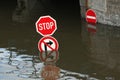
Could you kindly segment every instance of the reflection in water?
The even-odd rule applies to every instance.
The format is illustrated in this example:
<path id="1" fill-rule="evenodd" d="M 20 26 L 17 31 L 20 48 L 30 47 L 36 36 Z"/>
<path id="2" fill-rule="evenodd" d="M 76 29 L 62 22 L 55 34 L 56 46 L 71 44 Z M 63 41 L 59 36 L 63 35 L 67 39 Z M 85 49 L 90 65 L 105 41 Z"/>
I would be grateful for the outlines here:
<path id="1" fill-rule="evenodd" d="M 60 67 L 60 78 L 57 80 L 97 80 L 93 78 L 90 77 L 92 76 L 100 79 L 101 80 L 119 80 L 120 78 L 119 76 L 120 72 L 120 63 L 119 59 L 120 55 L 120 28 L 116 27 L 106 26 L 98 24 L 96 26 L 96 34 L 92 35 L 90 35 L 92 34 L 87 32 L 84 28 L 88 27 L 84 21 L 80 21 L 79 16 L 80 18 L 79 11 L 75 12 L 75 7 L 73 10 L 71 5 L 67 7 L 64 9 L 62 8 L 65 8 L 62 4 L 61 9 L 56 9 L 52 11 L 51 10 L 49 11 L 53 13 L 48 14 L 49 12 L 46 13 L 44 8 L 42 4 L 40 5 L 37 4 L 36 7 L 40 7 L 36 9 L 30 14 L 34 13 L 38 13 L 34 11 L 41 11 L 39 15 L 43 15 L 45 14 L 50 15 L 55 18 L 58 24 L 58 28 L 57 32 L 52 36 L 56 37 L 59 40 L 61 48 L 59 49 L 61 53 L 60 55 L 60 59 L 57 63 L 56 65 Z M 36 54 L 38 53 L 36 49 L 37 44 L 38 40 L 43 36 L 39 36 L 36 32 L 34 22 L 30 23 L 22 24 L 16 23 L 11 20 L 11 17 L 12 13 L 13 13 L 13 19 L 17 20 L 22 22 L 27 19 L 27 15 L 27 12 L 23 10 L 21 14 L 26 14 L 24 15 L 20 15 L 14 14 L 17 12 L 12 12 L 9 6 L 5 8 L 5 9 L 1 11 L 1 22 L 0 37 L 1 35 L 0 42 L 0 80 L 38 80 L 42 79 L 42 75 L 41 77 L 40 74 L 42 70 L 45 65 L 44 65 Z M 39 18 L 38 17 L 34 17 L 34 20 Z M 45 60 L 49 60 L 53 58 L 50 55 L 51 58 Z M 75 73 L 73 72 L 69 72 L 71 71 L 75 71 Z M 68 8 L 70 8 L 69 12 Z M 72 13 L 74 12 L 75 14 Z"/>
<path id="2" fill-rule="evenodd" d="M 52 65 L 46 64 L 45 66 L 43 62 L 42 64 L 41 62 L 37 56 L 33 55 L 24 55 L 26 54 L 22 55 L 16 53 L 19 53 L 17 48 L 13 47 L 9 47 L 11 48 L 0 48 L 0 65 L 1 63 L 0 68 L 1 66 L 0 71 L 0 79 L 3 80 L 22 80 L 20 79 L 25 80 L 40 80 L 40 79 L 42 80 L 42 77 L 46 78 L 49 80 L 51 79 L 48 79 L 48 78 L 52 77 L 49 75 L 48 77 L 48 73 L 51 74 L 51 70 L 53 74 L 54 71 L 56 73 L 51 75 L 54 76 L 52 75 L 57 76 L 53 78 L 60 78 L 57 80 L 81 80 L 79 79 L 88 80 L 86 79 L 91 80 L 97 80 L 97 79 L 87 76 L 89 75 L 85 75 L 78 73 L 70 72 L 65 70 L 59 69 L 61 68 L 54 66 L 56 65 Z M 56 80 L 57 79 L 53 79 L 51 80 Z M 42 72 L 42 76 L 40 75 Z M 48 71 L 47 73 L 45 72 Z M 47 77 L 46 76 L 47 74 Z"/>
<path id="3" fill-rule="evenodd" d="M 55 66 L 57 65 L 55 63 L 57 62 L 59 55 L 58 51 L 49 51 L 45 50 L 47 51 L 41 52 L 39 56 L 40 56 L 41 61 L 43 61 L 45 65 L 42 70 L 41 73 L 42 78 L 44 78 L 46 80 L 56 80 L 60 78 L 60 68 Z"/>
<path id="4" fill-rule="evenodd" d="M 41 71 L 41 76 L 46 80 L 58 80 L 56 79 L 60 78 L 60 74 L 59 76 L 60 72 L 60 68 L 55 66 L 56 65 L 45 65 L 43 68 L 42 73 Z"/>
<path id="5" fill-rule="evenodd" d="M 46 51 L 48 52 L 44 51 L 46 52 L 41 52 L 39 56 L 40 56 L 41 61 L 45 62 L 46 63 L 52 63 L 50 62 L 56 63 L 58 61 L 59 57 L 59 52 L 57 51 Z"/>
<path id="6" fill-rule="evenodd" d="M 112 30 L 116 28 L 106 28 L 100 27 L 102 28 L 99 28 L 99 30 L 101 29 L 103 30 L 102 32 L 98 32 L 96 36 L 92 36 L 90 37 L 91 41 L 91 53 L 92 51 L 91 57 L 93 57 L 97 59 L 98 60 L 93 60 L 96 61 L 100 64 L 104 64 L 108 67 L 112 69 L 115 68 L 119 68 L 119 61 L 118 59 L 120 51 L 119 50 L 120 44 L 119 46 L 120 40 L 120 34 L 119 34 L 120 32 L 119 32 Z"/>
<path id="7" fill-rule="evenodd" d="M 68 31 L 68 27 L 62 27 L 62 31 L 59 27 L 59 31 L 55 32 L 58 34 L 54 35 L 59 41 L 61 46 L 60 49 L 61 54 L 60 55 L 60 59 L 57 63 L 57 67 L 58 65 L 61 69 L 60 68 L 60 80 L 66 80 L 64 79 L 71 80 L 81 79 L 85 80 L 89 78 L 89 76 L 97 77 L 98 78 L 102 80 L 111 78 L 119 80 L 119 69 L 120 71 L 119 64 L 119 58 L 120 48 L 119 50 L 120 44 L 119 46 L 120 40 L 120 28 L 107 26 L 100 25 L 96 25 L 97 30 L 96 34 L 92 35 L 84 30 L 85 27 L 86 29 L 85 23 L 81 24 L 84 25 L 80 29 L 76 27 L 77 28 L 73 31 L 72 26 L 71 28 L 70 26 Z M 18 29 L 18 27 L 12 25 L 10 26 L 10 30 L 6 28 L 4 30 L 4 28 L 0 30 L 0 35 L 5 37 L 0 38 L 0 45 L 1 49 L 0 47 L 0 76 L 1 80 L 3 79 L 10 80 L 15 80 L 12 78 L 15 78 L 19 80 L 21 78 L 25 78 L 25 80 L 30 79 L 42 79 L 40 75 L 41 70 L 42 72 L 42 67 L 44 67 L 44 64 L 40 61 L 38 56 L 34 55 L 33 54 L 37 53 L 36 49 L 38 49 L 35 47 L 38 41 L 41 36 L 36 36 L 37 32 L 32 30 L 35 30 L 30 27 L 32 26 L 24 27 L 24 25 L 19 25 L 20 29 Z M 74 71 L 80 73 L 74 73 L 69 71 Z M 5 47 L 10 47 L 8 48 L 3 48 Z M 15 28 L 13 30 L 12 26 L 13 27 Z M 83 75 L 82 74 L 86 74 L 88 75 Z M 9 79 L 5 78 L 9 77 Z M 62 69 L 66 69 L 64 70 L 62 70 Z"/>
<path id="8" fill-rule="evenodd" d="M 88 32 L 93 33 L 91 34 L 95 34 L 97 32 L 95 24 L 87 24 L 87 28 Z"/>
<path id="9" fill-rule="evenodd" d="M 111 27 L 101 26 L 97 26 L 97 30 L 98 30 L 96 34 L 97 35 L 89 35 L 89 44 L 86 45 L 89 46 L 90 54 L 87 55 L 92 59 L 89 61 L 96 65 L 96 66 L 93 67 L 98 76 L 105 77 L 106 80 L 118 80 L 120 79 L 119 75 L 120 69 L 120 63 L 119 59 L 120 55 L 119 56 L 120 50 L 119 51 L 120 45 L 120 28 L 116 27 Z M 109 77 L 106 77 L 107 76 Z"/>

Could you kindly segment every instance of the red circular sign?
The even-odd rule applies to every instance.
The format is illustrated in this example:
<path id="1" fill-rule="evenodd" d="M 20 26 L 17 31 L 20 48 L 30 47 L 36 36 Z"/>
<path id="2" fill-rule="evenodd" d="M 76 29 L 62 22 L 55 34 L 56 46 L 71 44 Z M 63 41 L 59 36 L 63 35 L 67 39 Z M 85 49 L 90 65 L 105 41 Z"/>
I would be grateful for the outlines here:
<path id="1" fill-rule="evenodd" d="M 57 29 L 56 20 L 54 19 L 50 16 L 43 16 L 39 18 L 36 23 L 36 31 L 42 35 L 43 36 L 48 36 L 53 35 L 53 34 Z"/>
<path id="2" fill-rule="evenodd" d="M 38 43 L 38 48 L 40 52 L 41 52 L 48 51 L 46 52 L 51 51 L 58 51 L 58 46 L 59 48 L 58 41 L 56 39 L 50 36 L 46 36 L 48 37 L 44 37 L 41 39 L 40 40 Z"/>
<path id="3" fill-rule="evenodd" d="M 88 11 L 87 9 L 86 16 L 86 21 L 89 23 L 96 23 L 97 21 L 96 17 L 96 13 L 91 9 L 89 9 Z"/>

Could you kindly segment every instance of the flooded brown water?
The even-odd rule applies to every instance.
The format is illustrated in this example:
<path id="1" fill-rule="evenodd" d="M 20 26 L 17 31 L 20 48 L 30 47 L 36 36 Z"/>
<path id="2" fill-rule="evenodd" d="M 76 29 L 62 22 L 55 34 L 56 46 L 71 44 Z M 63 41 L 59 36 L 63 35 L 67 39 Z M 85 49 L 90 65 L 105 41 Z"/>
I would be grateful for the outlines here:
<path id="1" fill-rule="evenodd" d="M 80 19 L 80 16 L 79 11 L 77 11 L 71 8 L 71 10 L 67 11 L 66 12 L 67 6 L 65 10 L 63 10 L 58 7 L 54 8 L 52 8 L 54 12 L 50 12 L 44 13 L 53 17 L 57 21 L 57 25 L 58 29 L 57 30 L 54 34 L 53 37 L 54 37 L 58 40 L 59 44 L 59 59 L 55 65 L 61 69 L 61 75 L 59 79 L 60 80 L 113 80 L 119 80 L 120 78 L 119 76 L 120 72 L 120 63 L 119 59 L 120 55 L 120 29 L 119 27 L 103 25 L 101 24 L 92 25 L 88 24 L 83 20 Z M 42 61 L 39 58 L 39 52 L 37 46 L 39 39 L 43 37 L 42 36 L 36 32 L 35 25 L 35 21 L 40 17 L 36 16 L 35 17 L 34 19 L 31 23 L 31 21 L 23 23 L 14 21 L 12 20 L 13 10 L 14 12 L 14 7 L 9 8 L 3 8 L 3 9 L 0 14 L 0 27 L 1 25 L 0 34 L 0 68 L 0 80 L 17 80 L 15 79 L 21 80 L 23 79 L 28 80 L 26 79 L 33 80 L 42 79 L 40 75 L 41 70 L 44 65 Z M 41 14 L 39 15 L 43 15 L 45 14 Z M 10 78 L 5 78 L 8 77 Z"/>

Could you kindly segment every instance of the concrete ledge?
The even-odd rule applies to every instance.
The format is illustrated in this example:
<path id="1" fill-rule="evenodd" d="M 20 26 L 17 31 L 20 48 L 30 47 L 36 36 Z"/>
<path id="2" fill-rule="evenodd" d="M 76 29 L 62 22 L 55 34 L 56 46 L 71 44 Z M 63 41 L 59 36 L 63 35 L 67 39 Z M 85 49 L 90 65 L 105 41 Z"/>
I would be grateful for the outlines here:
<path id="1" fill-rule="evenodd" d="M 99 23 L 115 26 L 120 26 L 120 16 L 119 15 L 109 14 L 95 10 L 97 17 L 98 24 Z"/>

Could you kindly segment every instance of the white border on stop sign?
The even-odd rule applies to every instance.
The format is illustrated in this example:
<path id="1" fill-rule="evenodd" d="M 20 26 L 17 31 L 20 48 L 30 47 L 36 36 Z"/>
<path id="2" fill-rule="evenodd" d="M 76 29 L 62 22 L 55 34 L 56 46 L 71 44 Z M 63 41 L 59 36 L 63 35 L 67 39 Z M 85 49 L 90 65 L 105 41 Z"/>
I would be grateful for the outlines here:
<path id="1" fill-rule="evenodd" d="M 50 36 L 54 34 L 57 29 L 57 23 L 55 19 L 48 15 L 44 16 L 42 16 L 37 20 L 35 24 L 36 26 L 36 32 L 37 32 L 43 36 Z M 55 29 L 51 34 L 45 35 L 39 32 L 37 27 L 37 23 L 39 23 L 40 19 L 48 17 L 54 21 L 55 23 Z"/>

